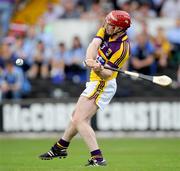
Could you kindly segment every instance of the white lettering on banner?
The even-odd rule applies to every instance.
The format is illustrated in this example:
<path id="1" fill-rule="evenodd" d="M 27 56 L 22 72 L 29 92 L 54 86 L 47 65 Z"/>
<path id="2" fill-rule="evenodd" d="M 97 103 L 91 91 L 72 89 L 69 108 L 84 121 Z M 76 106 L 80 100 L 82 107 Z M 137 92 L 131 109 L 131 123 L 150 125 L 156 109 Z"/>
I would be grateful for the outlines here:
<path id="1" fill-rule="evenodd" d="M 146 103 L 142 102 L 137 105 L 136 103 L 113 103 L 110 108 L 106 108 L 105 111 L 102 111 L 98 112 L 97 119 L 97 124 L 99 129 L 104 130 L 110 130 L 108 129 L 117 130 L 124 129 L 131 130 L 136 129 L 140 130 L 144 130 L 148 128 L 148 120 Z M 102 119 L 103 116 L 103 121 L 101 121 Z M 135 121 L 136 119 L 136 123 Z"/>
<path id="2" fill-rule="evenodd" d="M 136 111 L 135 113 L 134 120 L 136 120 L 135 124 L 135 128 L 139 130 L 144 130 L 148 129 L 148 120 L 149 122 L 148 113 L 148 104 L 144 102 L 139 102 L 141 103 L 136 104 L 138 105 L 134 104 L 134 106 Z"/>
<path id="3" fill-rule="evenodd" d="M 168 130 L 172 128 L 172 121 L 173 117 L 171 116 L 173 116 L 171 112 L 171 104 L 167 102 L 165 102 L 160 104 L 159 105 L 159 119 L 160 117 L 159 124 L 159 129 Z"/>
<path id="4" fill-rule="evenodd" d="M 117 103 L 112 103 L 103 111 L 98 111 L 97 116 L 96 122 L 98 130 L 158 130 L 180 130 L 180 102 L 127 102 L 121 103 L 115 102 Z M 3 106 L 3 130 L 8 132 L 9 131 L 55 131 L 64 130 L 69 122 L 71 114 L 76 104 L 72 103 L 65 104 L 63 103 L 48 103 L 42 104 L 38 103 L 34 103 L 26 107 L 22 107 L 18 104 L 7 104 Z"/>
<path id="5" fill-rule="evenodd" d="M 11 130 L 15 131 L 19 130 L 20 118 L 19 120 L 20 106 L 18 105 L 12 105 L 14 106 L 9 105 L 5 105 L 5 107 L 3 107 L 3 130 L 6 131 L 11 131 Z"/>
<path id="6" fill-rule="evenodd" d="M 110 109 L 109 114 L 110 116 L 111 115 L 112 112 L 112 116 L 111 125 L 113 130 L 117 130 L 122 129 L 123 125 L 122 119 L 120 118 L 122 118 L 121 114 L 123 111 L 123 104 L 116 105 L 119 103 L 115 103 L 111 104 L 114 106 L 112 108 L 108 108 Z M 110 117 L 109 115 L 109 119 Z"/>
<path id="7" fill-rule="evenodd" d="M 158 112 L 157 114 L 158 110 L 158 103 L 154 102 L 150 102 L 149 105 L 149 114 L 148 112 L 149 120 L 149 129 L 152 130 L 156 130 L 158 127 L 158 117 L 157 119 Z"/>
<path id="8" fill-rule="evenodd" d="M 53 104 L 46 103 L 48 104 L 44 105 L 44 110 L 43 125 L 44 123 L 43 127 L 45 130 L 50 131 L 54 130 L 56 126 L 56 121 L 55 123 L 56 119 L 56 115 L 58 118 L 59 113 L 56 112 L 57 110 L 55 105 Z M 63 115 L 64 115 L 64 111 L 61 113 L 59 114 L 63 116 L 61 117 L 65 118 Z"/>
<path id="9" fill-rule="evenodd" d="M 172 111 L 171 111 L 174 115 L 173 114 L 172 125 L 173 125 L 175 130 L 176 130 L 180 129 L 180 104 L 175 102 L 171 104 L 172 108 Z"/>
<path id="10" fill-rule="evenodd" d="M 30 116 L 28 117 L 30 117 L 31 129 L 35 131 L 41 131 L 43 128 L 43 115 L 44 109 L 41 104 L 35 104 L 37 103 L 33 104 L 30 106 L 29 113 Z"/>
<path id="11" fill-rule="evenodd" d="M 123 111 L 121 112 L 123 112 L 121 116 L 122 116 L 122 121 L 123 129 L 130 129 L 128 130 L 134 129 L 134 123 L 135 125 L 134 120 L 134 103 L 124 103 L 123 107 Z"/>
<path id="12" fill-rule="evenodd" d="M 71 117 L 71 115 L 74 109 L 75 105 L 74 103 L 69 103 L 67 104 L 56 104 L 56 112 L 58 115 L 58 116 L 55 114 L 56 115 L 55 120 L 56 118 L 55 123 L 55 130 L 64 130 L 69 122 L 69 121 Z"/>
<path id="13" fill-rule="evenodd" d="M 127 103 L 129 102 L 123 103 L 117 103 L 117 102 L 109 105 L 105 110 L 106 111 L 99 111 L 97 114 L 97 125 L 98 129 L 103 130 L 148 130 L 146 129 L 153 130 L 159 129 L 162 130 L 176 130 L 180 129 L 180 102 L 172 102 L 174 103 L 166 102 L 143 102 L 131 103 L 133 102 Z"/>
<path id="14" fill-rule="evenodd" d="M 35 103 L 30 105 L 30 106 L 25 108 L 21 108 L 21 106 L 17 104 L 13 105 L 7 104 L 3 106 L 3 130 L 8 132 L 9 131 L 43 131 L 43 130 L 47 131 L 60 130 L 64 130 L 66 127 L 70 119 L 70 116 L 74 108 L 74 104 L 73 103 L 65 104 L 50 104 L 52 103 L 41 104 Z"/>
<path id="15" fill-rule="evenodd" d="M 122 125 L 122 119 L 121 114 L 123 110 L 123 105 L 118 103 L 114 103 L 110 105 L 112 106 L 108 108 L 105 108 L 105 111 L 99 111 L 97 117 L 97 124 L 99 129 L 102 130 L 107 130 L 107 128 L 110 129 L 117 130 L 121 129 Z"/>
<path id="16" fill-rule="evenodd" d="M 23 108 L 22 110 L 21 108 L 21 118 L 18 119 L 20 119 L 19 128 L 18 127 L 19 131 L 21 128 L 23 131 L 27 131 L 31 129 L 31 124 L 29 114 L 30 113 L 28 109 L 27 108 Z"/>

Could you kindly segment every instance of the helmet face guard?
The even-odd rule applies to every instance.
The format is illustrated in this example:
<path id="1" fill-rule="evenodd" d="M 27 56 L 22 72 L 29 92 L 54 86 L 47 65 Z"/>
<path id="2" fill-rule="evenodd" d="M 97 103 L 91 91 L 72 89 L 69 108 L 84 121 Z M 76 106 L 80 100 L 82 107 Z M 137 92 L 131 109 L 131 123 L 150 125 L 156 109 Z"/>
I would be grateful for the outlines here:
<path id="1" fill-rule="evenodd" d="M 107 34 L 112 36 L 113 35 L 114 35 L 122 31 L 123 29 L 119 27 L 109 24 L 105 21 L 104 26 Z"/>
<path id="2" fill-rule="evenodd" d="M 109 26 L 110 28 L 110 25 L 112 30 L 113 28 L 114 26 L 114 33 L 112 34 L 117 34 L 119 32 L 127 30 L 130 27 L 131 21 L 130 15 L 127 12 L 119 10 L 115 10 L 111 12 L 106 16 L 105 21 L 105 27 L 107 30 Z"/>

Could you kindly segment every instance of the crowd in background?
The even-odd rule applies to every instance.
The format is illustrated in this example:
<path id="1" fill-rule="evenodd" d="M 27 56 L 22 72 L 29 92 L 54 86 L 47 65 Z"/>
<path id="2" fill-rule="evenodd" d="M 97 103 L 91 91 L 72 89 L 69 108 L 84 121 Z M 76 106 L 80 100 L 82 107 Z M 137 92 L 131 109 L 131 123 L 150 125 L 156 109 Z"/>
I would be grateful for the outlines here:
<path id="1" fill-rule="evenodd" d="M 102 22 L 109 11 L 113 9 L 120 9 L 129 12 L 132 18 L 140 22 L 143 31 L 137 35 L 133 35 L 133 30 L 128 31 L 129 37 L 132 43 L 131 52 L 131 56 L 127 66 L 127 69 L 150 75 L 154 75 L 161 72 L 163 73 L 168 66 L 172 64 L 175 69 L 176 78 L 180 83 L 180 0 L 125 0 L 87 0 L 61 0 L 61 2 L 55 4 L 50 1 L 47 5 L 47 11 L 40 17 L 35 25 L 29 25 L 22 33 L 10 31 L 9 26 L 11 17 L 15 9 L 25 3 L 25 0 L 0 0 L 0 22 L 1 26 L 0 37 L 0 87 L 2 95 L 2 98 L 9 98 L 18 99 L 31 92 L 31 79 L 48 79 L 54 84 L 60 84 L 67 80 L 71 80 L 75 83 L 84 82 L 86 81 L 86 70 L 82 64 L 83 59 L 85 56 L 86 48 L 82 43 L 80 37 L 76 36 L 73 37 L 71 48 L 67 48 L 67 46 L 64 42 L 54 43 L 52 34 L 46 31 L 46 24 L 62 19 L 68 19 L 72 18 L 91 21 L 97 19 Z M 149 32 L 146 20 L 148 18 L 156 18 L 158 17 L 168 17 L 176 20 L 174 27 L 167 31 L 165 31 L 163 27 L 159 27 L 155 36 L 152 36 Z M 15 60 L 20 57 L 24 59 L 24 63 L 22 67 L 17 67 L 15 64 Z"/>

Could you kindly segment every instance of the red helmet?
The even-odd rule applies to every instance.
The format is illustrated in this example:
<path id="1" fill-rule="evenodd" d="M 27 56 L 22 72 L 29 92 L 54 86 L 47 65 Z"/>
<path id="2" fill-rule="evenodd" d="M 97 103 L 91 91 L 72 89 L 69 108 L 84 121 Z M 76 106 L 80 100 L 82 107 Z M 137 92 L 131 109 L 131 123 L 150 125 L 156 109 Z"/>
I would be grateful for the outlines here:
<path id="1" fill-rule="evenodd" d="M 131 21 L 130 15 L 126 12 L 124 11 L 118 10 L 114 10 L 110 12 L 106 17 L 105 21 L 109 24 L 114 25 L 118 27 L 120 27 L 124 29 L 126 29 L 130 27 Z"/>

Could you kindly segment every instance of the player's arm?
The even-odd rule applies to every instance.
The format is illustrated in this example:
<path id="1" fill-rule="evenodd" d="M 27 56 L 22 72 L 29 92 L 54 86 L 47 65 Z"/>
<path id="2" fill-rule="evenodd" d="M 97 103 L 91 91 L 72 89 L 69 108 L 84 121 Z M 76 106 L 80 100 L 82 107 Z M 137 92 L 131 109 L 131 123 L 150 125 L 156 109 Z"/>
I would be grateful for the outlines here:
<path id="1" fill-rule="evenodd" d="M 112 71 L 105 69 L 104 68 L 100 63 L 96 61 L 97 53 L 99 47 L 102 42 L 102 39 L 96 38 L 95 37 L 89 45 L 87 49 L 86 56 L 86 66 L 92 68 L 100 78 L 105 79 L 106 79 L 112 75 L 113 71 Z"/>
<path id="2" fill-rule="evenodd" d="M 97 52 L 99 47 L 102 42 L 102 40 L 98 38 L 94 38 L 90 44 L 89 45 L 86 52 L 86 58 L 85 63 L 86 61 L 86 66 L 91 68 L 95 67 L 93 66 L 98 64 L 96 62 Z"/>
<path id="3" fill-rule="evenodd" d="M 105 69 L 104 68 L 96 59 L 98 50 L 103 40 L 105 34 L 105 30 L 104 28 L 100 28 L 97 34 L 96 35 L 96 36 L 89 45 L 87 49 L 86 56 L 86 60 L 85 62 L 87 67 L 89 67 L 95 71 L 93 72 L 97 72 L 96 73 L 100 78 L 105 79 L 111 76 L 113 72 L 109 70 Z"/>

